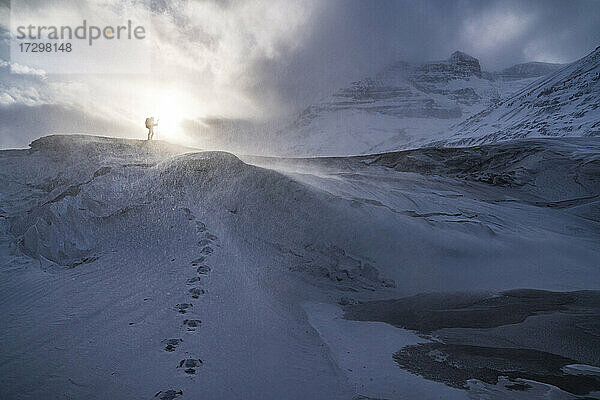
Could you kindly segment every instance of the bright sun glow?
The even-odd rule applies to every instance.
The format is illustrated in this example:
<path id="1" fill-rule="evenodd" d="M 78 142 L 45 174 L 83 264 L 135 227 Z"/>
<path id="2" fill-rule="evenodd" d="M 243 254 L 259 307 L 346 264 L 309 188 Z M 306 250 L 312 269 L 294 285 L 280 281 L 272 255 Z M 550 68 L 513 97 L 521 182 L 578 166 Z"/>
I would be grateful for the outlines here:
<path id="1" fill-rule="evenodd" d="M 153 98 L 152 105 L 147 111 L 159 122 L 155 134 L 156 139 L 182 143 L 187 142 L 187 138 L 183 130 L 182 123 L 186 116 L 186 106 L 189 104 L 182 93 L 168 89 L 164 89 L 152 93 Z"/>
<path id="2" fill-rule="evenodd" d="M 195 121 L 202 117 L 203 105 L 187 92 L 167 83 L 144 82 L 145 84 L 138 83 L 132 87 L 132 94 L 135 98 L 135 120 L 141 127 L 146 117 L 152 117 L 159 123 L 155 129 L 154 139 L 167 141 L 190 146 L 198 142 L 196 135 L 185 129 L 184 121 Z M 143 136 L 146 137 L 147 130 L 145 128 Z"/>
<path id="3" fill-rule="evenodd" d="M 159 132 L 162 133 L 164 138 L 174 138 L 182 134 L 181 129 L 181 124 L 183 117 L 181 107 L 178 103 L 178 98 L 170 94 L 160 96 L 159 105 L 158 110 L 155 110 L 155 118 L 159 118 Z"/>

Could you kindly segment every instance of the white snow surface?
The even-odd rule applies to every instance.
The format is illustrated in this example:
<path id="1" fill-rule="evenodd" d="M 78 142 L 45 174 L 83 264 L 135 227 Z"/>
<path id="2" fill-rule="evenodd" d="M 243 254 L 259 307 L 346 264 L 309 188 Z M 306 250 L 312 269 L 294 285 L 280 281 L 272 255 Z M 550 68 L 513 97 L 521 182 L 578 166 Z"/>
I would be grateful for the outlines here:
<path id="1" fill-rule="evenodd" d="M 412 399 L 420 391 L 422 399 L 461 397 L 464 393 L 394 369 L 390 354 L 376 366 L 378 355 L 403 346 L 415 336 L 386 325 L 342 321 L 332 305 L 348 294 L 360 299 L 393 298 L 426 291 L 497 290 L 520 287 L 562 290 L 599 289 L 600 189 L 600 142 L 594 138 L 516 142 L 463 150 L 429 149 L 356 158 L 309 159 L 241 158 L 222 152 L 204 152 L 165 143 L 71 135 L 45 137 L 32 143 L 30 150 L 0 150 L 0 309 L 4 318 L 0 330 L 0 386 L 3 399 L 150 399 L 162 397 L 169 390 L 184 392 L 178 399 L 350 399 L 362 395 Z M 371 355 L 360 349 L 371 334 L 383 341 Z M 203 360 L 192 375 L 178 364 L 185 359 Z M 362 359 L 374 368 L 373 382 L 357 371 Z M 400 375 L 411 391 L 399 394 L 398 383 L 387 378 Z M 164 351 L 166 339 L 183 339 L 172 352 Z M 341 351 L 354 346 L 358 358 L 346 358 Z M 201 320 L 195 329 L 183 321 Z M 351 337 L 337 338 L 351 327 Z M 189 291 L 202 290 L 196 300 Z M 324 308 L 305 308 L 316 303 Z"/>

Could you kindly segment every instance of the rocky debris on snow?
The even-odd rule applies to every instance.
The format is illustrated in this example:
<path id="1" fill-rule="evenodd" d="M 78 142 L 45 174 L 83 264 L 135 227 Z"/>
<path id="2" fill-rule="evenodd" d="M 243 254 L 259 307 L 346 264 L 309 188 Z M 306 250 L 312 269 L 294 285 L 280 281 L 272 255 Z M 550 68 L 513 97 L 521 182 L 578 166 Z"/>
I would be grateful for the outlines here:
<path id="1" fill-rule="evenodd" d="M 587 375 L 572 375 L 564 372 L 562 368 L 577 361 L 557 355 L 532 349 L 476 346 L 439 343 L 423 343 L 404 347 L 393 355 L 393 359 L 402 368 L 431 380 L 442 382 L 452 387 L 468 389 L 467 380 L 476 379 L 491 384 L 497 384 L 500 377 L 507 377 L 512 380 L 523 379 L 550 384 L 575 395 L 585 395 L 591 392 L 600 390 L 600 377 Z M 527 386 L 510 386 L 509 390 L 527 390 Z"/>

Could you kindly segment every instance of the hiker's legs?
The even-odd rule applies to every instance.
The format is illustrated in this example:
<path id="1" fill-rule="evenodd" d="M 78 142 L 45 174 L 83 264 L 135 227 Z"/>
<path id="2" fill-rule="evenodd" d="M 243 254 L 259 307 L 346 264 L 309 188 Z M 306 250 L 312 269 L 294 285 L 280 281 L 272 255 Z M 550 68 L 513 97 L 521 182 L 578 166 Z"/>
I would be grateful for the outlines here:
<path id="1" fill-rule="evenodd" d="M 154 133 L 153 129 L 151 126 L 149 129 L 148 136 L 148 140 L 152 140 Z"/>

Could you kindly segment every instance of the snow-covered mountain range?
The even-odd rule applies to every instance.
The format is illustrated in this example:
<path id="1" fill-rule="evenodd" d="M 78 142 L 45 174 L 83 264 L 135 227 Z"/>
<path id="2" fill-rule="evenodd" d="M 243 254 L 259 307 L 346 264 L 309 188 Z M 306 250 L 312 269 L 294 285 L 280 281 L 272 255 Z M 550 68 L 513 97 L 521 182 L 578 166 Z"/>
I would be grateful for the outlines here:
<path id="1" fill-rule="evenodd" d="M 431 131 L 445 130 L 453 124 L 490 106 L 500 100 L 497 86 L 489 79 L 484 79 L 478 60 L 460 52 L 455 52 L 448 60 L 419 64 L 398 62 L 374 77 L 352 83 L 349 87 L 341 89 L 321 102 L 307 107 L 290 126 L 281 131 L 281 142 L 291 144 L 289 152 L 296 155 L 336 155 L 366 153 L 373 153 L 394 148 L 399 143 L 410 144 L 430 135 Z"/>
<path id="2" fill-rule="evenodd" d="M 517 133 L 507 131 L 526 125 L 526 132 L 520 135 L 569 135 L 578 136 L 593 135 L 596 124 L 600 119 L 600 111 L 596 111 L 597 104 L 591 97 L 597 99 L 597 51 L 568 66 L 536 62 L 521 64 L 493 73 L 483 71 L 477 59 L 461 52 L 455 52 L 447 60 L 417 64 L 399 62 L 373 77 L 353 83 L 320 102 L 306 108 L 294 122 L 279 133 L 282 152 L 297 155 L 341 155 L 373 153 L 438 144 L 485 143 L 500 139 L 505 131 L 505 138 L 518 137 Z M 573 120 L 566 117 L 570 111 L 579 122 L 569 127 L 549 122 L 539 123 L 542 118 L 566 124 Z M 517 112 L 518 107 L 543 107 L 542 114 Z M 505 115 L 516 114 L 500 128 L 494 121 Z M 562 98 L 550 95 L 559 89 Z M 463 141 L 452 135 L 470 137 Z M 531 99 L 524 99 L 526 87 Z M 581 118 L 580 112 L 586 114 L 585 123 Z M 490 115 L 490 119 L 483 121 L 484 115 Z"/>
<path id="3" fill-rule="evenodd" d="M 485 110 L 452 127 L 452 136 L 444 143 L 457 146 L 494 142 L 529 137 L 558 136 L 600 136 L 600 131 L 600 47 L 585 57 L 534 82 L 496 105 Z"/>

